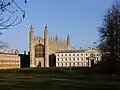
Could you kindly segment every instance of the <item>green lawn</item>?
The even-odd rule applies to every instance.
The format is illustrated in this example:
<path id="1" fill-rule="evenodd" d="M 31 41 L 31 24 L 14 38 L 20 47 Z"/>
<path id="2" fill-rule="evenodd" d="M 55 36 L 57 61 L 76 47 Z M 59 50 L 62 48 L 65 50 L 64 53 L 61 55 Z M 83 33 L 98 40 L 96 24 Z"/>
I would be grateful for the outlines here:
<path id="1" fill-rule="evenodd" d="M 79 70 L 70 70 L 50 69 L 19 69 L 14 72 L 4 71 L 3 73 L 1 70 L 0 75 L 0 90 L 108 90 L 120 90 L 120 75 L 114 76 L 109 75 L 105 74 L 100 74 L 84 73 Z"/>

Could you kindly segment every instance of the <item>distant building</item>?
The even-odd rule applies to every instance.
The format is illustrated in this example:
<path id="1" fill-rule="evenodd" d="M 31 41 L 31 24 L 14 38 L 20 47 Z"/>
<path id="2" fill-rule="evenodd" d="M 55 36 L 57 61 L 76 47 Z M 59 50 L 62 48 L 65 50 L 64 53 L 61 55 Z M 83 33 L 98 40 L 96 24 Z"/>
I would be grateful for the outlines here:
<path id="1" fill-rule="evenodd" d="M 69 50 L 70 48 L 70 36 L 68 35 L 65 41 L 60 40 L 60 39 L 56 34 L 56 37 L 50 36 L 48 31 L 48 27 L 46 24 L 44 32 L 44 37 L 36 36 L 34 34 L 34 30 L 32 25 L 31 25 L 30 29 L 30 33 L 29 40 L 30 38 L 30 42 L 29 46 L 30 45 L 29 49 L 30 53 L 30 67 L 48 67 L 53 65 L 55 63 L 51 60 L 54 59 L 54 53 L 59 50 Z"/>
<path id="2" fill-rule="evenodd" d="M 99 50 L 91 49 L 87 49 L 89 50 L 62 50 L 55 53 L 56 57 L 56 67 L 91 67 L 95 65 L 93 64 L 95 64 L 101 60 L 101 58 Z"/>
<path id="3" fill-rule="evenodd" d="M 20 58 L 20 68 L 29 68 L 30 66 L 30 56 L 29 51 L 27 55 L 25 50 L 24 53 L 25 54 L 19 54 Z"/>
<path id="4" fill-rule="evenodd" d="M 18 56 L 18 52 L 17 52 L 13 50 L 11 51 L 13 52 L 7 53 L 0 52 L 0 69 L 9 69 L 16 68 L 20 68 L 20 57 Z"/>

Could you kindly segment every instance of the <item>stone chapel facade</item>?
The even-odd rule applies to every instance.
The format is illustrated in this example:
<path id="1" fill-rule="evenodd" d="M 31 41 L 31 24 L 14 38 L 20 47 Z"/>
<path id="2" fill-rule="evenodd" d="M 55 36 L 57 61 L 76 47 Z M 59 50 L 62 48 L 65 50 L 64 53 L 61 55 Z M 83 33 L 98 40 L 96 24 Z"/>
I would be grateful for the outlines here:
<path id="1" fill-rule="evenodd" d="M 49 56 L 53 54 L 59 50 L 69 50 L 70 48 L 70 37 L 68 34 L 67 39 L 66 41 L 61 41 L 57 35 L 55 38 L 52 38 L 49 34 L 48 30 L 48 26 L 46 24 L 44 32 L 44 37 L 36 36 L 34 36 L 34 30 L 32 24 L 30 28 L 30 32 L 29 35 L 30 33 L 29 39 L 30 41 L 29 42 L 30 58 L 30 67 L 49 67 Z"/>

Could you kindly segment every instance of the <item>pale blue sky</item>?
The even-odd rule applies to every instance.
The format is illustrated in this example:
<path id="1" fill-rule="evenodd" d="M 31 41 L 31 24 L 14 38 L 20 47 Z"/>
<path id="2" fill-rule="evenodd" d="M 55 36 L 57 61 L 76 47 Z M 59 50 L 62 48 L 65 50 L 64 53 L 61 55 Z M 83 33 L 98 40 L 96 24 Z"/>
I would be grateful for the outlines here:
<path id="1" fill-rule="evenodd" d="M 29 2 L 26 4 L 23 3 L 24 0 L 21 0 L 17 3 L 26 10 L 26 17 L 20 25 L 16 26 L 4 31 L 2 36 L 0 36 L 0 39 L 5 42 L 9 43 L 10 47 L 11 48 L 15 48 L 19 50 L 20 50 L 21 54 L 24 50 L 28 51 L 29 49 L 29 28 L 31 24 L 33 24 L 36 36 L 37 35 L 43 36 L 43 33 L 45 24 L 48 24 L 49 32 L 50 34 L 55 36 L 57 33 L 61 38 L 62 39 L 66 39 L 66 37 L 68 33 L 70 34 L 71 42 L 71 46 L 76 47 L 74 48 L 79 49 L 79 47 L 87 48 L 92 45 L 92 41 L 98 41 L 99 39 L 97 27 L 101 26 L 101 21 L 102 23 L 103 16 L 107 10 L 111 5 L 113 2 L 113 0 L 26 0 Z M 19 0 L 15 0 L 17 1 Z"/>

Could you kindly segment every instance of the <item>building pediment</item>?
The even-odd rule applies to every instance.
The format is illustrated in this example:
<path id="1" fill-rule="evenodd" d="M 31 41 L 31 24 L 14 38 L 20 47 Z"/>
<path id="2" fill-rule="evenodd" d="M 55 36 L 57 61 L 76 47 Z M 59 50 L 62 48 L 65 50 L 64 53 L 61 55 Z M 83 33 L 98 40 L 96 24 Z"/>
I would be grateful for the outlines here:
<path id="1" fill-rule="evenodd" d="M 87 50 L 86 50 L 83 52 L 90 53 L 99 53 L 99 50 L 91 49 Z"/>

